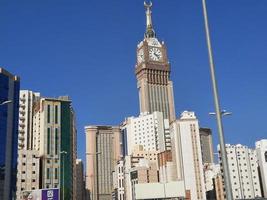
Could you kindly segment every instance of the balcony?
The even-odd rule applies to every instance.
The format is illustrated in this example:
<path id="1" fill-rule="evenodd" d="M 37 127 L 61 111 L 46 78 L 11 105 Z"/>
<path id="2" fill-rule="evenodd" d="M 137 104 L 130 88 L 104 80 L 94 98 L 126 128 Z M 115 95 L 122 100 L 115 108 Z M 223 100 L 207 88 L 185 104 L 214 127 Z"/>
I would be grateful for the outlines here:
<path id="1" fill-rule="evenodd" d="M 20 114 L 25 115 L 25 111 L 21 109 L 19 111 Z"/>
<path id="2" fill-rule="evenodd" d="M 24 146 L 24 144 L 23 143 L 19 141 L 18 146 L 20 147 L 18 148 L 23 148 Z"/>
<path id="3" fill-rule="evenodd" d="M 19 126 L 23 128 L 25 127 L 25 124 L 23 123 L 19 123 Z"/>
<path id="4" fill-rule="evenodd" d="M 18 138 L 20 141 L 24 141 L 25 140 L 24 136 L 19 134 Z"/>

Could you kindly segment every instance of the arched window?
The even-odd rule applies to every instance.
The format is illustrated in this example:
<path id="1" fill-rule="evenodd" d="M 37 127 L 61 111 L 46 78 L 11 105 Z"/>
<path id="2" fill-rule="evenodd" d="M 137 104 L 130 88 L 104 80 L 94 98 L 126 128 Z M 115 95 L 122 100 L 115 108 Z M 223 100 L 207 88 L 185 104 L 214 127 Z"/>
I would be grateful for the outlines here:
<path id="1" fill-rule="evenodd" d="M 265 153 L 265 162 L 267 162 L 267 150 Z"/>

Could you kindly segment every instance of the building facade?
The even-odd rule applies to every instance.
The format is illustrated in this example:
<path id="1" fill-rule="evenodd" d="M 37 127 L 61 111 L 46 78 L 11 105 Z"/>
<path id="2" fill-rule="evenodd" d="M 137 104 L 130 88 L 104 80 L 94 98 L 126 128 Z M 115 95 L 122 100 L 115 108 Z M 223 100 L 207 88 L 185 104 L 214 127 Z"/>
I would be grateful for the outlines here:
<path id="1" fill-rule="evenodd" d="M 146 151 L 158 151 L 156 150 L 162 151 L 171 149 L 171 141 L 169 127 L 169 119 L 163 119 L 163 114 L 160 112 L 153 112 L 152 114 L 144 113 L 137 117 L 128 117 L 121 127 L 122 132 L 121 139 L 121 143 L 123 144 L 122 149 L 122 154 L 123 156 L 132 154 L 134 149 L 136 145 L 142 145 L 145 152 Z"/>
<path id="2" fill-rule="evenodd" d="M 228 163 L 230 174 L 233 195 L 234 199 L 250 199 L 258 197 L 262 197 L 260 185 L 260 180 L 258 170 L 258 163 L 256 151 L 240 144 L 234 145 L 227 144 L 226 147 Z M 220 165 L 221 163 L 221 158 L 219 144 L 217 148 L 219 153 Z"/>
<path id="3" fill-rule="evenodd" d="M 163 113 L 163 118 L 171 121 L 175 120 L 175 112 L 173 92 L 173 85 L 170 79 L 170 66 L 167 55 L 167 50 L 164 42 L 160 42 L 157 38 L 152 24 L 151 8 L 152 4 L 149 5 L 145 4 L 146 10 L 146 30 L 144 39 L 137 46 L 137 63 L 135 67 L 135 72 L 137 80 L 137 87 L 139 92 L 140 112 L 143 113 L 153 113 L 154 111 L 158 111 Z"/>
<path id="4" fill-rule="evenodd" d="M 73 158 L 74 147 L 73 142 L 76 132 L 75 131 L 74 114 L 69 97 L 60 97 L 58 98 L 40 98 L 40 99 L 34 108 L 33 143 L 33 149 L 39 152 L 39 155 L 41 159 L 41 168 L 40 179 L 41 181 L 40 186 L 42 189 L 47 188 L 60 188 L 60 193 L 61 199 L 73 199 L 73 183 L 74 165 L 76 161 Z"/>
<path id="5" fill-rule="evenodd" d="M 221 174 L 220 170 L 220 166 L 219 164 L 209 163 L 205 163 L 204 166 L 205 187 L 207 200 L 212 200 L 216 199 L 216 192 L 215 181 L 216 177 L 220 175 Z"/>
<path id="6" fill-rule="evenodd" d="M 177 172 L 180 176 L 184 177 L 185 185 L 186 190 L 190 192 L 191 199 L 198 200 L 202 200 L 206 199 L 204 178 L 202 157 L 198 121 L 194 113 L 195 112 L 184 111 L 181 115 L 180 119 L 173 123 L 171 131 L 172 133 L 174 144 L 173 143 L 174 148 L 175 156 L 174 156 L 177 167 Z M 178 172 L 182 169 L 182 172 Z"/>
<path id="7" fill-rule="evenodd" d="M 213 147 L 212 136 L 212 132 L 210 128 L 200 128 L 199 131 L 200 137 L 201 149 L 202 155 L 202 159 L 203 163 L 214 163 L 214 154 Z"/>
<path id="8" fill-rule="evenodd" d="M 125 161 L 122 160 L 118 161 L 113 174 L 113 199 L 116 200 L 124 200 L 126 198 L 125 195 L 125 187 L 124 182 L 125 184 L 124 173 L 124 162 Z"/>
<path id="9" fill-rule="evenodd" d="M 261 186 L 262 192 L 264 197 L 267 198 L 267 140 L 265 139 L 256 142 L 256 149 L 258 161 L 259 167 L 260 176 L 261 180 Z"/>
<path id="10" fill-rule="evenodd" d="M 39 152 L 34 150 L 19 150 L 18 153 L 18 165 L 17 170 L 18 168 L 17 179 L 17 188 L 16 195 L 18 200 L 22 199 L 22 191 L 26 191 L 35 190 L 40 188 L 40 161 Z"/>
<path id="11" fill-rule="evenodd" d="M 85 126 L 86 142 L 86 190 L 89 191 L 86 198 L 90 198 L 92 200 L 110 200 L 112 197 L 113 188 L 112 174 L 115 169 L 115 166 L 118 160 L 120 160 L 120 143 L 119 139 L 120 131 L 119 127 L 115 126 Z"/>
<path id="12" fill-rule="evenodd" d="M 9 200 L 15 197 L 16 185 L 17 163 L 18 137 L 18 128 L 19 106 L 19 100 L 20 80 L 18 76 L 13 75 L 4 69 L 0 67 L 0 138 L 1 136 L 0 145 L 0 199 Z"/>
<path id="13" fill-rule="evenodd" d="M 33 149 L 33 119 L 34 103 L 40 99 L 40 93 L 33 92 L 28 90 L 20 90 L 19 114 L 19 132 L 18 149 L 29 149 L 29 150 Z"/>

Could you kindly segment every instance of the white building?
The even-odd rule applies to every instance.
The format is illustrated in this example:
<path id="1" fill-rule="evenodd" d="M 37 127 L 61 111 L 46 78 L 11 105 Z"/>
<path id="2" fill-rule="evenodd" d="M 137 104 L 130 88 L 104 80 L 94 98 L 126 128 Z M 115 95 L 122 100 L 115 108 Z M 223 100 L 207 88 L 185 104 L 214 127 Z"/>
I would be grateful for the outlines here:
<path id="1" fill-rule="evenodd" d="M 113 173 L 113 180 L 114 194 L 114 199 L 119 200 L 123 200 L 125 199 L 125 195 L 124 176 L 124 162 L 125 161 L 122 160 L 118 161 L 116 167 L 115 165 L 115 169 Z"/>
<path id="2" fill-rule="evenodd" d="M 267 198 L 267 140 L 265 139 L 256 142 L 256 149 L 258 160 L 260 172 L 261 177 L 261 181 L 263 190 L 264 197 Z"/>
<path id="3" fill-rule="evenodd" d="M 211 163 L 208 163 L 204 164 L 204 170 L 205 184 L 205 188 L 207 195 L 207 196 L 215 198 L 215 190 L 216 190 L 214 182 L 216 178 L 217 177 L 221 174 L 220 169 L 220 165 L 218 164 Z"/>
<path id="4" fill-rule="evenodd" d="M 22 191 L 32 190 L 39 189 L 39 177 L 40 175 L 39 170 L 40 160 L 39 156 L 38 151 L 32 150 L 19 150 L 18 153 L 18 163 L 17 170 L 18 168 L 17 179 L 17 184 L 16 182 L 17 189 L 16 193 L 17 199 L 22 199 L 21 197 Z"/>
<path id="5" fill-rule="evenodd" d="M 121 127 L 122 130 L 123 156 L 127 155 L 131 155 L 134 149 L 134 146 L 138 145 L 142 145 L 145 151 L 155 151 L 157 150 L 162 151 L 167 150 L 171 148 L 170 134 L 169 129 L 169 122 L 167 119 L 163 119 L 163 116 L 161 112 L 155 112 L 151 114 L 145 113 L 141 114 L 139 117 L 131 117 L 127 118 Z"/>
<path id="6" fill-rule="evenodd" d="M 227 157 L 230 174 L 232 189 L 234 199 L 250 199 L 263 196 L 261 194 L 260 181 L 258 171 L 257 155 L 255 150 L 250 149 L 246 146 L 240 145 L 242 144 L 234 145 L 226 144 Z M 218 144 L 217 148 L 220 155 L 220 149 Z M 221 164 L 221 155 L 219 157 Z"/>
<path id="7" fill-rule="evenodd" d="M 33 141 L 33 110 L 34 104 L 40 97 L 40 93 L 36 93 L 28 90 L 20 90 L 19 112 L 19 126 L 18 145 L 18 149 L 32 149 Z"/>
<path id="8" fill-rule="evenodd" d="M 191 199 L 198 200 L 202 200 L 206 199 L 203 169 L 203 164 L 202 160 L 200 139 L 199 132 L 199 126 L 197 118 L 193 112 L 184 111 L 181 115 L 180 119 L 172 123 L 171 128 L 171 132 L 173 144 L 172 149 L 173 147 L 173 159 L 176 164 L 177 170 L 177 174 L 178 180 L 184 178 L 185 184 L 185 189 L 189 192 L 190 190 Z"/>

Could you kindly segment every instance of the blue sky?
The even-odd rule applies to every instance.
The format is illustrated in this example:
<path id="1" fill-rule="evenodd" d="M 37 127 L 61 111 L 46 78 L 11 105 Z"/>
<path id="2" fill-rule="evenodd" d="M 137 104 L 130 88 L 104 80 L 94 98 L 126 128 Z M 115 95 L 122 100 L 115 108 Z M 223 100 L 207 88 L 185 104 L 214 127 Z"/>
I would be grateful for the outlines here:
<path id="1" fill-rule="evenodd" d="M 77 115 L 78 139 L 78 147 L 79 157 L 84 158 L 85 147 L 84 132 L 84 126 L 92 124 L 118 125 L 127 116 L 137 116 L 139 112 L 139 106 L 134 67 L 136 60 L 136 44 L 142 40 L 145 28 L 145 16 L 142 0 L 133 0 L 129 1 L 121 0 L 80 0 L 14 1 L 0 0 L 0 66 L 21 77 L 21 88 L 40 92 L 44 96 L 54 97 L 62 95 L 70 95 Z M 233 112 L 232 116 L 223 119 L 227 143 L 240 143 L 253 147 L 256 140 L 267 137 L 266 123 L 267 83 L 267 28 L 266 24 L 267 14 L 267 0 L 262 0 L 207 0 L 210 22 L 211 35 L 214 50 L 215 62 L 222 108 Z M 159 40 L 164 40 L 167 46 L 169 59 L 172 69 L 171 78 L 174 83 L 174 88 L 176 111 L 178 117 L 183 110 L 191 110 L 196 112 L 202 127 L 212 127 L 214 135 L 214 143 L 218 144 L 215 118 L 207 114 L 214 110 L 202 11 L 201 0 L 177 0 L 159 1 L 153 0 L 153 23 Z"/>

